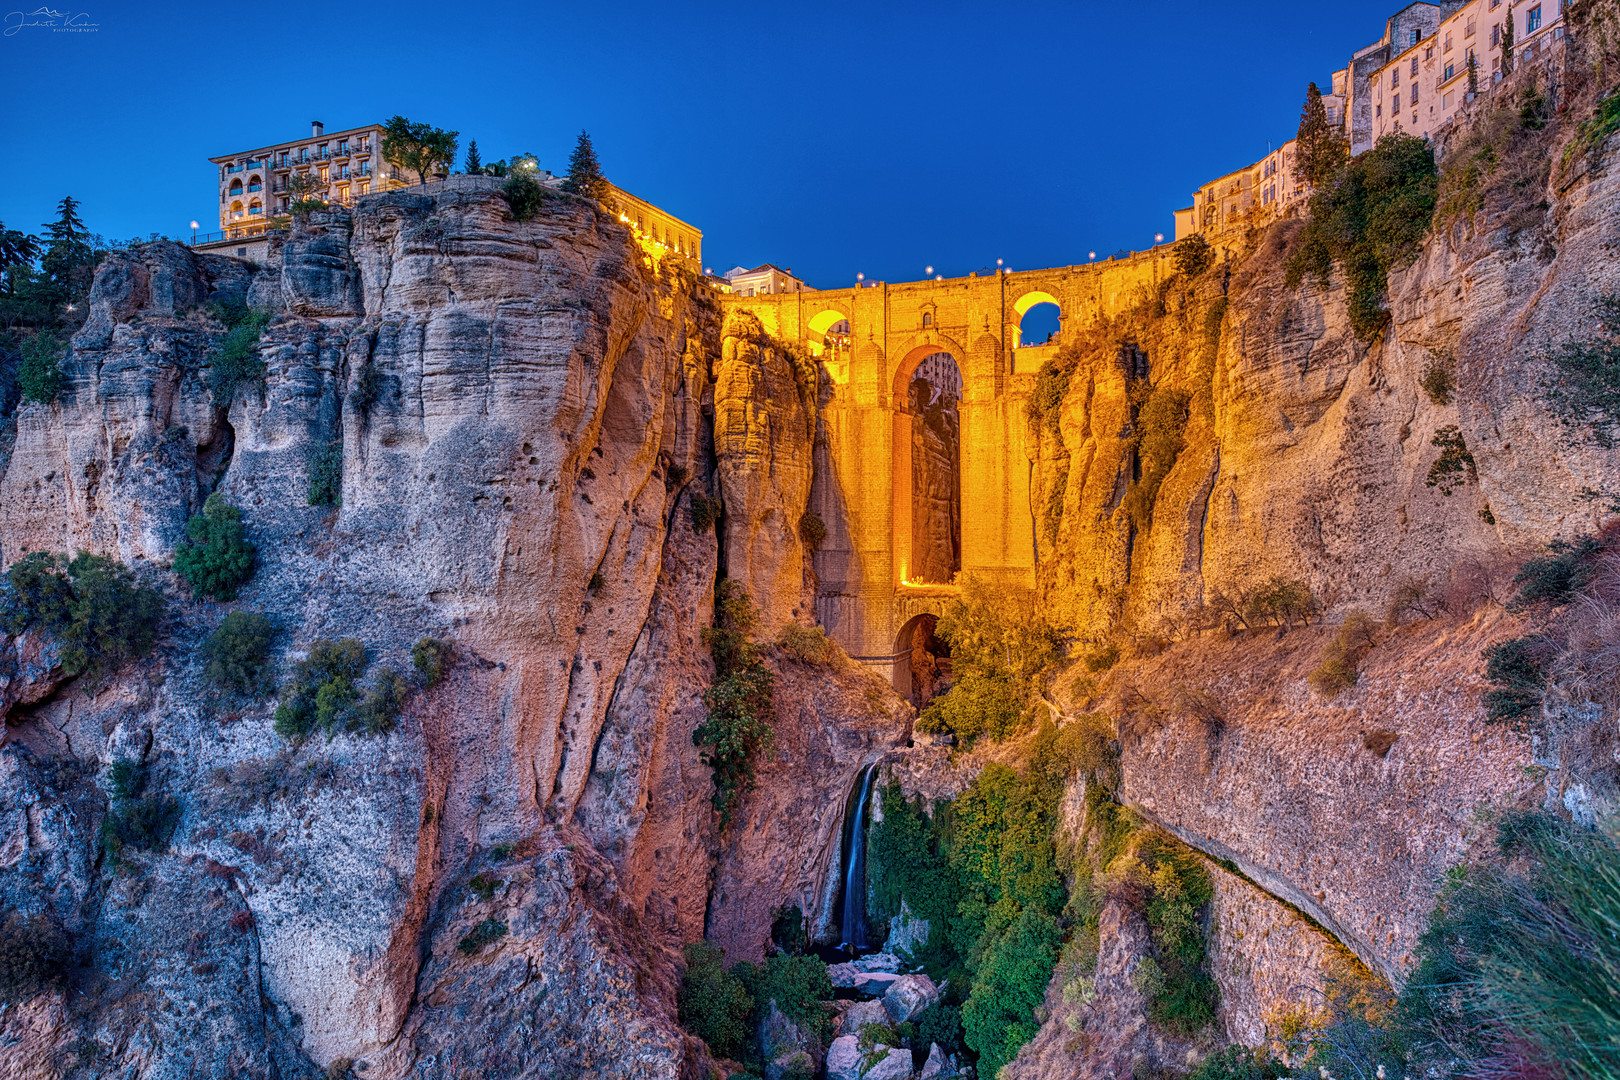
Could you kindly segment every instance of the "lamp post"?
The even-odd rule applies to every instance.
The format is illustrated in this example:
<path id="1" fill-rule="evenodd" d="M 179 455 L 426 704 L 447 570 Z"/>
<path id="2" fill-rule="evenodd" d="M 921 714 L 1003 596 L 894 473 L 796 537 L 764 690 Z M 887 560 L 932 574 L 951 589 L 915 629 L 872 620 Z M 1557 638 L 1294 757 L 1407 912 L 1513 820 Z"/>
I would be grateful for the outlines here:
<path id="1" fill-rule="evenodd" d="M 197 231 L 199 227 L 199 222 L 193 219 L 190 224 L 193 234 L 192 244 L 195 246 L 197 239 Z"/>

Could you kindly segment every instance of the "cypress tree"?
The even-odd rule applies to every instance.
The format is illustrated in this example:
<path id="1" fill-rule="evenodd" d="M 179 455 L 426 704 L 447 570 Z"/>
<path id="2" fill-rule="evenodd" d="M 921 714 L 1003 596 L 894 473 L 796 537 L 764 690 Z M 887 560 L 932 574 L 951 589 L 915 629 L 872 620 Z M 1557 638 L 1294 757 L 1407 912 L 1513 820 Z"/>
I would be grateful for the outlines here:
<path id="1" fill-rule="evenodd" d="M 481 175 L 483 171 L 481 159 L 475 140 L 470 140 L 466 154 L 464 170 L 467 175 Z"/>
<path id="2" fill-rule="evenodd" d="M 1502 62 L 1501 69 L 1504 76 L 1512 72 L 1513 52 L 1515 40 L 1514 31 L 1515 24 L 1510 5 L 1509 12 L 1502 25 Z"/>
<path id="3" fill-rule="evenodd" d="M 1320 90 L 1315 82 L 1310 82 L 1297 133 L 1297 153 L 1294 173 L 1296 181 L 1314 186 L 1321 186 L 1330 181 L 1347 158 L 1346 147 L 1340 134 L 1328 121 Z"/>
<path id="4" fill-rule="evenodd" d="M 1470 50 L 1467 58 L 1468 92 L 1470 96 L 1478 95 L 1478 64 L 1474 52 Z"/>
<path id="5" fill-rule="evenodd" d="M 569 160 L 569 172 L 563 188 L 567 191 L 596 199 L 604 198 L 607 193 L 608 183 L 603 175 L 589 133 L 582 130 Z"/>

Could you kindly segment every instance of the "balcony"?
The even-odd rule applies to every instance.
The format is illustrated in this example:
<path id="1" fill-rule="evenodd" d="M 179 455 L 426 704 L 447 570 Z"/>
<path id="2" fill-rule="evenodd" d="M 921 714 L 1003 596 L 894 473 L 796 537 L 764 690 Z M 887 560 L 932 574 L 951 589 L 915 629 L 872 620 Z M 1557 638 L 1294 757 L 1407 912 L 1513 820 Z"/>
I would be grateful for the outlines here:
<path id="1" fill-rule="evenodd" d="M 247 190 L 249 193 L 262 191 L 263 185 L 260 184 L 248 185 Z"/>

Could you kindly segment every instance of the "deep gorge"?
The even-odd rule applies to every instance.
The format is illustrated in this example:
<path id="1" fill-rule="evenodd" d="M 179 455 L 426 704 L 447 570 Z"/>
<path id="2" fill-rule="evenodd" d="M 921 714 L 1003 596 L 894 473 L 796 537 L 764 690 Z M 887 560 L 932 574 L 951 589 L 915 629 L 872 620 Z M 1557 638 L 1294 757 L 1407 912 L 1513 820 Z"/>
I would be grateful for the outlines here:
<path id="1" fill-rule="evenodd" d="M 1020 433 L 1034 564 L 1029 583 L 963 569 L 971 544 L 987 545 L 975 447 L 960 442 L 989 368 L 872 389 L 647 248 L 590 199 L 557 193 L 520 221 L 499 184 L 476 178 L 312 213 L 259 266 L 162 241 L 105 256 L 50 401 L 21 403 L 0 428 L 0 918 L 0 1064 L 9 1077 L 499 1077 L 909 1077 L 1234 1076 L 1251 1049 L 1281 1069 L 1353 1068 L 1321 1046 L 1359 1023 L 1382 1039 L 1438 961 L 1431 929 L 1491 901 L 1518 912 L 1513 873 L 1603 879 L 1617 791 L 1613 634 L 1620 597 L 1613 512 L 1620 476 L 1604 413 L 1559 396 L 1560 357 L 1613 358 L 1603 299 L 1620 293 L 1620 134 L 1592 135 L 1608 55 L 1585 56 L 1557 114 L 1535 127 L 1492 113 L 1440 149 L 1433 223 L 1387 274 L 1387 324 L 1369 335 L 1340 269 L 1288 279 L 1311 225 L 1292 217 L 1235 238 L 1196 267 L 1163 250 L 1119 271 L 1142 280 L 1069 323 L 1039 372 L 996 372 L 995 422 Z M 910 543 L 893 652 L 853 658 L 825 611 L 853 609 L 871 566 L 830 441 L 858 395 L 886 395 L 908 455 Z M 1497 156 L 1547 164 L 1534 185 L 1460 172 L 1485 139 Z M 1458 864 L 1505 876 L 1496 893 L 1446 886 Z"/>

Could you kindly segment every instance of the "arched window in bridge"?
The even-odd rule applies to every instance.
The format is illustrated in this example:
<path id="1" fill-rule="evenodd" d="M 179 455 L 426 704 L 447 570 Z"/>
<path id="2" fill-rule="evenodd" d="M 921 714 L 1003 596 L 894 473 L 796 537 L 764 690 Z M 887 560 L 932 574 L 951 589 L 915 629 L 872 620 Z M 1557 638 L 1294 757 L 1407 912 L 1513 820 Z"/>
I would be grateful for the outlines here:
<path id="1" fill-rule="evenodd" d="M 922 324 L 924 328 L 930 327 L 932 324 L 932 312 L 924 312 L 923 315 Z"/>

